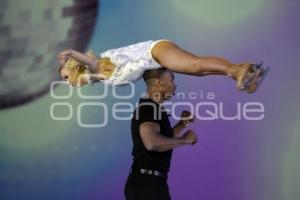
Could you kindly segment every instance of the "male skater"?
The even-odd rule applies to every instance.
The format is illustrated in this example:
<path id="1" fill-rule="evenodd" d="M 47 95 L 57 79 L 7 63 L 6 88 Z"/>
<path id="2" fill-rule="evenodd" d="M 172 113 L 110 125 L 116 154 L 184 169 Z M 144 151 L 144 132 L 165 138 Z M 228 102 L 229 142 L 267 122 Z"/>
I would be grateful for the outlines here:
<path id="1" fill-rule="evenodd" d="M 173 149 L 184 145 L 195 144 L 197 140 L 196 134 L 190 129 L 181 136 L 181 131 L 190 123 L 195 120 L 189 111 L 183 111 L 180 121 L 172 128 L 169 121 L 168 116 L 162 105 L 165 100 L 169 100 L 175 93 L 176 87 L 174 80 L 174 73 L 164 68 L 159 69 L 149 70 L 144 73 L 143 77 L 147 87 L 147 98 L 141 98 L 139 104 L 133 113 L 133 117 L 131 122 L 131 126 L 133 145 L 132 156 L 133 154 L 133 163 L 125 187 L 125 196 L 127 200 L 169 200 L 171 199 L 167 182 L 167 174 L 169 170 L 172 153 Z"/>

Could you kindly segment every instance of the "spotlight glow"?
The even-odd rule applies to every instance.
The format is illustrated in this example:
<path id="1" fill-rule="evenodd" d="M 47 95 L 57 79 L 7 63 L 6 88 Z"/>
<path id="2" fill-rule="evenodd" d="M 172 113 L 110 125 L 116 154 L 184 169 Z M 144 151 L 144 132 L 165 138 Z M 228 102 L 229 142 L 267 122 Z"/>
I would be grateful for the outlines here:
<path id="1" fill-rule="evenodd" d="M 266 0 L 216 0 L 170 0 L 172 4 L 180 13 L 189 18 L 193 20 L 196 20 L 209 25 L 213 25 L 217 26 L 220 25 L 224 25 L 238 22 L 254 14 L 259 11 Z"/>

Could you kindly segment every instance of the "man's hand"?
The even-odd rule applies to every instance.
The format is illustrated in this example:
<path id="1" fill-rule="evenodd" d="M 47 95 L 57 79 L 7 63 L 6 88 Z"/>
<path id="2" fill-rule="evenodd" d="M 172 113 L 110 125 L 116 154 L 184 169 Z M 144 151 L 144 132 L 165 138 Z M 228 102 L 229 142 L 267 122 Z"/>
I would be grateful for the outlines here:
<path id="1" fill-rule="evenodd" d="M 195 118 L 189 111 L 182 111 L 180 123 L 185 127 L 189 125 L 190 123 L 194 122 Z"/>
<path id="2" fill-rule="evenodd" d="M 187 144 L 191 144 L 192 145 L 196 143 L 197 141 L 197 136 L 195 132 L 193 130 L 189 129 L 189 130 L 185 132 L 181 138 L 184 139 Z"/>

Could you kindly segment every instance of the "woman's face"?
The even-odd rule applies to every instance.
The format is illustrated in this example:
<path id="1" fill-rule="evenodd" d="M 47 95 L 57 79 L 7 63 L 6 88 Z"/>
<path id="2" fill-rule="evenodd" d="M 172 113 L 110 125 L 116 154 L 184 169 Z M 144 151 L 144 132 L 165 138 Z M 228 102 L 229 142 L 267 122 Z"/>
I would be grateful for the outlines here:
<path id="1" fill-rule="evenodd" d="M 61 76 L 63 80 L 66 80 L 68 84 L 73 86 L 74 87 L 78 87 L 82 86 L 86 84 L 88 84 L 89 80 L 89 76 L 87 72 L 86 74 L 85 71 L 81 72 L 79 72 L 79 69 L 73 68 L 74 69 L 69 69 L 63 68 L 60 73 Z"/>

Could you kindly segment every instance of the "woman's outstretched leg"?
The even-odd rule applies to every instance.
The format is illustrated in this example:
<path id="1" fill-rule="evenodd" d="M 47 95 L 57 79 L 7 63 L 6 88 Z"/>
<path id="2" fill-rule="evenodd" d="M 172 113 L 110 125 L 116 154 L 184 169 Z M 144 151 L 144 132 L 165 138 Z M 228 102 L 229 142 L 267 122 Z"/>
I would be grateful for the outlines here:
<path id="1" fill-rule="evenodd" d="M 239 65 L 234 64 L 225 59 L 217 57 L 200 57 L 190 53 L 182 49 L 175 44 L 169 41 L 161 41 L 154 46 L 152 50 L 152 56 L 163 66 L 175 72 L 198 76 L 213 75 L 223 75 L 228 76 L 232 78 L 237 81 L 237 87 L 240 89 L 243 85 L 243 79 L 248 73 L 251 69 L 251 64 L 247 64 Z"/>

